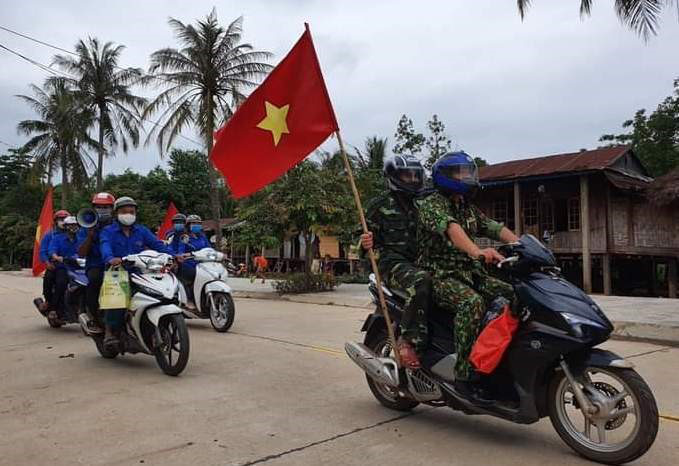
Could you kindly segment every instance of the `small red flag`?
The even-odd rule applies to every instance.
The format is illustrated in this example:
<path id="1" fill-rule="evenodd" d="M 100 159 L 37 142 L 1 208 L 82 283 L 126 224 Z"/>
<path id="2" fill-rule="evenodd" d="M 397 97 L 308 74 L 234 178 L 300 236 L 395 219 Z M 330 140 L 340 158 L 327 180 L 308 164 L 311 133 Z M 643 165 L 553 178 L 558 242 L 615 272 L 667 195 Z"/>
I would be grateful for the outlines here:
<path id="1" fill-rule="evenodd" d="M 40 244 L 45 234 L 52 228 L 53 216 L 53 194 L 51 186 L 47 192 L 39 218 L 35 236 L 32 263 L 32 270 L 33 276 L 39 276 L 46 268 L 46 264 L 40 261 Z"/>
<path id="2" fill-rule="evenodd" d="M 228 122 L 216 134 L 216 142 L 211 154 L 211 159 L 216 168 L 224 175 L 234 197 L 238 198 L 249 195 L 272 182 L 302 160 L 334 132 L 339 129 L 323 78 L 308 26 L 304 33 L 290 52 L 238 109 Z"/>
<path id="3" fill-rule="evenodd" d="M 178 211 L 176 207 L 171 200 L 166 214 L 157 234 L 157 238 L 163 240 L 167 232 L 171 230 L 173 227 L 172 221 L 172 217 L 178 213 Z"/>

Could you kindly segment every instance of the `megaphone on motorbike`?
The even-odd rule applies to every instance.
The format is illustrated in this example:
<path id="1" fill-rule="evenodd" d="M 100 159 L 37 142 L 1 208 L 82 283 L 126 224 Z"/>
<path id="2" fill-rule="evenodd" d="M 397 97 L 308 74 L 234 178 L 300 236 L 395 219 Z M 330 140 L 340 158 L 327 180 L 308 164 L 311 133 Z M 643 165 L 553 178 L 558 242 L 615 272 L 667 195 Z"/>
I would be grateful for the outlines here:
<path id="1" fill-rule="evenodd" d="M 78 211 L 76 218 L 77 222 L 81 227 L 86 228 L 91 228 L 97 225 L 99 220 L 97 212 L 91 208 L 83 208 Z"/>

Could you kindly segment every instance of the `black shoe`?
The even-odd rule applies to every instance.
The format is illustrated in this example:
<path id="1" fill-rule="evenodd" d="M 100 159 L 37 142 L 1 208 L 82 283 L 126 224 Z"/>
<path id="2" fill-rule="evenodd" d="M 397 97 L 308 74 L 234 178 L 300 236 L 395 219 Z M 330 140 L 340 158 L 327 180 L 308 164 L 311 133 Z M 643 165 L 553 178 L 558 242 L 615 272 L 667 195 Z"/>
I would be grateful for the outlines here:
<path id="1" fill-rule="evenodd" d="M 491 396 L 489 392 L 482 387 L 477 383 L 466 381 L 462 381 L 456 380 L 454 383 L 454 388 L 457 394 L 478 406 L 488 406 L 493 404 L 496 400 Z"/>

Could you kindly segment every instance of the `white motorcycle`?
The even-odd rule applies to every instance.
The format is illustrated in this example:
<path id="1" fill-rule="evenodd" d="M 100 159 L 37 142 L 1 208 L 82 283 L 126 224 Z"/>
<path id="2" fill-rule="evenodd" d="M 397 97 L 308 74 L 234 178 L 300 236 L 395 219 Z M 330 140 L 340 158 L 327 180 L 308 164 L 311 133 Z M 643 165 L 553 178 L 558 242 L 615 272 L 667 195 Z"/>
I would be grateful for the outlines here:
<path id="1" fill-rule="evenodd" d="M 209 319 L 214 329 L 218 332 L 227 332 L 235 320 L 235 306 L 232 296 L 232 290 L 226 282 L 228 278 L 228 271 L 224 264 L 224 254 L 211 248 L 204 248 L 194 252 L 185 254 L 185 259 L 192 259 L 196 261 L 196 274 L 192 289 L 193 293 L 193 300 L 190 300 L 185 288 L 189 284 L 179 283 L 179 300 L 185 317 L 191 319 Z"/>
<path id="2" fill-rule="evenodd" d="M 179 301 L 180 284 L 176 276 L 169 270 L 172 263 L 172 256 L 154 251 L 148 250 L 137 254 L 125 256 L 122 263 L 137 271 L 130 272 L 131 299 L 125 318 L 125 324 L 120 334 L 118 347 L 114 349 L 104 345 L 104 336 L 100 333 L 92 333 L 82 324 L 83 331 L 93 339 L 100 354 L 105 358 L 115 358 L 118 354 L 131 353 L 143 353 L 155 356 L 158 365 L 165 374 L 175 376 L 181 373 L 187 365 L 189 354 L 189 338 L 188 331 L 182 311 L 178 305 Z"/>

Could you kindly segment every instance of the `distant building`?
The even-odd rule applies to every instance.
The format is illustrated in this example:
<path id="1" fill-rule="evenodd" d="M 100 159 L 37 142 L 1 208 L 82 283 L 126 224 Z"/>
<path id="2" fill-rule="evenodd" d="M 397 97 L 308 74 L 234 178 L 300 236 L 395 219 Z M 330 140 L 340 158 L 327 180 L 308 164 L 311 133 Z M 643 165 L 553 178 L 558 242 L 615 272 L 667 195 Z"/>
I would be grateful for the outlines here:
<path id="1" fill-rule="evenodd" d="M 677 264 L 679 257 L 679 205 L 675 202 L 679 195 L 679 172 L 660 185 L 656 184 L 628 145 L 611 147 L 514 161 L 490 165 L 480 168 L 480 179 L 484 188 L 479 197 L 479 206 L 491 217 L 502 222 L 518 233 L 530 233 L 547 242 L 557 257 L 566 276 L 589 292 L 609 294 L 677 297 Z"/>

